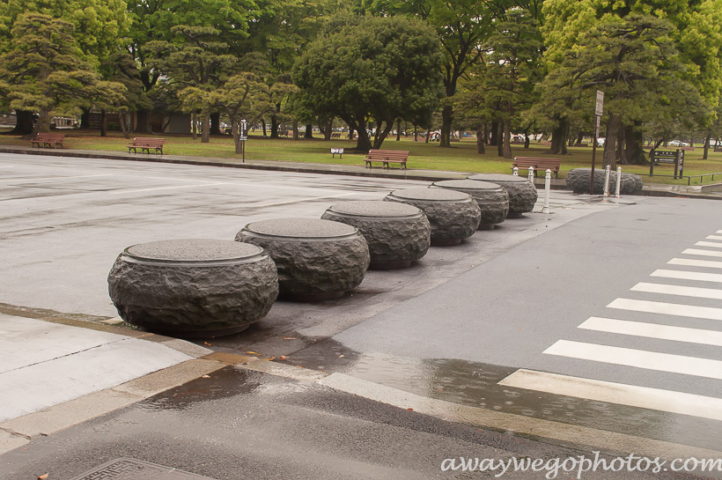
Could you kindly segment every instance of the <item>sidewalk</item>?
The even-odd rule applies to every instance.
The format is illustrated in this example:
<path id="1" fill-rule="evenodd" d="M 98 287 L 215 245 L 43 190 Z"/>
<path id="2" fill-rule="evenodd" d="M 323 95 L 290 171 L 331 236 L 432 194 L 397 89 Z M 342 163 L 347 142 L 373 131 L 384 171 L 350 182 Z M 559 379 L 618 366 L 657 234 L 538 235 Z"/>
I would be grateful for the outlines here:
<path id="1" fill-rule="evenodd" d="M 65 149 L 42 149 L 19 146 L 10 146 L 0 145 L 0 153 L 61 156 L 84 158 L 153 162 L 194 165 L 216 166 L 230 168 L 245 168 L 259 170 L 357 176 L 393 179 L 403 179 L 425 181 L 434 181 L 454 179 L 464 179 L 473 172 L 466 172 L 408 169 L 396 169 L 366 168 L 362 166 L 254 160 L 248 159 L 243 163 L 237 158 L 223 158 L 170 155 L 132 155 L 121 152 Z M 707 199 L 722 199 L 722 184 L 716 184 L 697 186 L 658 184 L 645 182 L 642 195 L 654 196 L 685 197 Z M 566 189 L 565 179 L 551 179 L 551 189 Z M 535 179 L 536 188 L 543 189 L 545 180 L 542 176 Z"/>

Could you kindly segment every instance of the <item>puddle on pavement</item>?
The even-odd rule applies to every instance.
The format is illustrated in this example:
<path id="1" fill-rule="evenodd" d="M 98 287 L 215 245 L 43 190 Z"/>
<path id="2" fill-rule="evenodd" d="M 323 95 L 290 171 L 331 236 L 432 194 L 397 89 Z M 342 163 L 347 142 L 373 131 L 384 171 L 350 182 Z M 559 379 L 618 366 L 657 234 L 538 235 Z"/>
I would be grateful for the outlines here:
<path id="1" fill-rule="evenodd" d="M 287 363 L 330 373 L 341 372 L 358 378 L 427 397 L 464 405 L 557 422 L 717 450 L 722 442 L 722 422 L 615 404 L 502 386 L 497 383 L 518 369 L 451 359 L 410 359 L 381 354 L 363 354 L 347 349 L 334 340 L 325 340 L 289 356 Z"/>

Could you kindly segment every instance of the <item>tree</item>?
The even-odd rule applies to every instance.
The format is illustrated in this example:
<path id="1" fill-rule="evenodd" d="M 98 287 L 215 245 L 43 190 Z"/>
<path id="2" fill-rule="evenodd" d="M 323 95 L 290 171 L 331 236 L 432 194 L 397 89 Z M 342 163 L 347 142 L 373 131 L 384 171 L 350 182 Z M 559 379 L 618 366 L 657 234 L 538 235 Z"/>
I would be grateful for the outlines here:
<path id="1" fill-rule="evenodd" d="M 171 29 L 175 35 L 172 41 L 159 41 L 149 42 L 146 46 L 148 57 L 146 62 L 158 71 L 169 76 L 168 86 L 171 93 L 179 94 L 184 90 L 191 87 L 195 88 L 192 95 L 186 97 L 194 99 L 185 101 L 186 105 L 193 103 L 202 114 L 203 122 L 202 143 L 210 142 L 210 116 L 213 110 L 212 91 L 221 86 L 233 71 L 238 59 L 228 52 L 228 45 L 219 39 L 219 32 L 216 28 L 181 25 Z M 205 92 L 205 95 L 200 95 L 200 91 Z M 208 101 L 201 101 L 204 97 Z"/>
<path id="2" fill-rule="evenodd" d="M 120 102 L 126 88 L 121 84 L 102 80 L 92 67 L 81 59 L 81 53 L 71 33 L 73 29 L 72 24 L 43 14 L 29 13 L 17 17 L 6 53 L 0 56 L 0 79 L 12 87 L 6 95 L 10 107 L 19 110 L 40 112 L 33 133 L 49 130 L 51 112 L 71 113 L 99 98 L 103 98 L 111 102 Z"/>
<path id="3" fill-rule="evenodd" d="M 77 56 L 92 69 L 96 69 L 100 64 L 110 58 L 117 50 L 121 40 L 126 34 L 129 21 L 126 15 L 124 0 L 6 0 L 0 3 L 0 53 L 7 53 L 11 47 L 12 30 L 21 15 L 32 13 L 43 14 L 69 23 L 72 27 L 69 32 L 78 46 Z M 11 134 L 27 135 L 33 131 L 34 125 L 33 111 L 18 109 L 16 111 L 18 122 Z"/>
<path id="4" fill-rule="evenodd" d="M 358 133 L 357 150 L 367 151 L 371 148 L 379 148 L 398 118 L 410 120 L 433 109 L 440 94 L 441 79 L 439 73 L 442 57 L 439 43 L 434 31 L 423 22 L 399 17 L 380 18 L 372 17 L 359 17 L 348 21 L 311 43 L 294 67 L 294 78 L 306 100 L 306 105 L 312 105 L 317 114 L 339 117 Z M 376 123 L 375 136 L 372 144 L 368 131 L 372 122 Z"/>

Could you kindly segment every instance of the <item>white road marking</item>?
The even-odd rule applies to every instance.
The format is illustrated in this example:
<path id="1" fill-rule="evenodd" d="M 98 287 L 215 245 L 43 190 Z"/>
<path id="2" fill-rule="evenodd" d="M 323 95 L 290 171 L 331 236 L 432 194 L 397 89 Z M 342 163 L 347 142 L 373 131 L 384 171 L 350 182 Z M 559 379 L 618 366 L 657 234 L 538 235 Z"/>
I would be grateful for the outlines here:
<path id="1" fill-rule="evenodd" d="M 722 257 L 722 252 L 704 250 L 692 249 L 687 249 L 682 252 L 682 254 L 693 255 L 705 256 L 718 257 Z"/>
<path id="2" fill-rule="evenodd" d="M 632 367 L 722 380 L 722 361 L 632 349 L 564 340 L 560 340 L 542 353 L 553 355 Z"/>
<path id="3" fill-rule="evenodd" d="M 722 243 L 701 241 L 695 243 L 696 246 L 705 247 L 718 248 L 722 248 Z"/>
<path id="4" fill-rule="evenodd" d="M 317 192 L 321 192 L 325 191 L 332 192 L 345 191 L 340 188 L 332 189 L 334 188 L 319 188 L 303 187 L 285 186 L 276 184 L 260 183 L 247 183 L 229 181 L 224 183 L 224 184 L 241 186 L 255 188 L 270 188 L 278 190 L 309 190 Z M 145 176 L 141 178 L 155 179 L 167 181 L 197 181 L 190 179 L 175 178 L 169 177 L 161 177 Z"/>
<path id="5" fill-rule="evenodd" d="M 722 308 L 705 307 L 659 302 L 618 298 L 606 307 L 611 308 L 641 312 L 687 317 L 694 318 L 699 318 L 722 321 Z"/>
<path id="6" fill-rule="evenodd" d="M 591 317 L 578 327 L 582 329 L 626 335 L 637 336 L 660 339 L 717 346 L 722 346 L 722 331 L 705 330 L 646 323 L 619 320 L 599 317 Z"/>
<path id="7" fill-rule="evenodd" d="M 722 240 L 722 236 L 710 235 L 711 236 L 707 236 L 706 239 L 713 240 Z M 720 230 L 716 232 L 718 233 L 722 233 L 722 230 Z"/>
<path id="8" fill-rule="evenodd" d="M 676 285 L 654 284 L 641 282 L 630 289 L 633 291 L 637 291 L 641 292 L 654 293 L 700 298 L 717 299 L 722 300 L 722 289 L 716 289 L 680 286 Z"/>
<path id="9" fill-rule="evenodd" d="M 592 400 L 698 417 L 721 421 L 722 417 L 722 399 L 673 391 L 608 382 L 522 369 L 513 373 L 498 383 L 500 385 Z"/>
<path id="10" fill-rule="evenodd" d="M 112 176 L 112 174 L 96 174 L 92 175 L 73 176 L 65 177 L 51 177 L 31 179 L 7 179 L 14 183 L 18 183 L 22 184 L 31 183 L 66 180 L 71 179 L 87 178 L 98 177 Z"/>
<path id="11" fill-rule="evenodd" d="M 705 273 L 685 271 L 668 270 L 658 269 L 649 276 L 656 277 L 671 278 L 687 280 L 691 280 L 722 283 L 722 274 Z"/>
<path id="12" fill-rule="evenodd" d="M 178 186 L 156 187 L 143 189 L 112 191 L 107 193 L 113 195 L 120 194 L 135 193 L 142 192 L 162 190 L 203 187 L 222 185 L 226 185 L 226 183 L 210 183 L 208 184 L 184 185 Z"/>
<path id="13" fill-rule="evenodd" d="M 715 268 L 722 269 L 722 262 L 702 260 L 674 258 L 667 263 L 671 265 L 691 266 L 696 267 Z"/>

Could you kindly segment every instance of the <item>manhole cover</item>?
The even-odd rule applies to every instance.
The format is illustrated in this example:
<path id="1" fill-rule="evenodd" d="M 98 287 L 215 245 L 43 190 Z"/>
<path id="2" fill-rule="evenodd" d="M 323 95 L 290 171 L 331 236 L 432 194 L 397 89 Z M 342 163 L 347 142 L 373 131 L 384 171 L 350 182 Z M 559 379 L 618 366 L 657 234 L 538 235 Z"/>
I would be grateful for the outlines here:
<path id="1" fill-rule="evenodd" d="M 128 458 L 119 458 L 99 466 L 92 470 L 74 478 L 71 480 L 214 480 L 209 477 L 201 476 L 178 470 L 173 468 Z"/>

